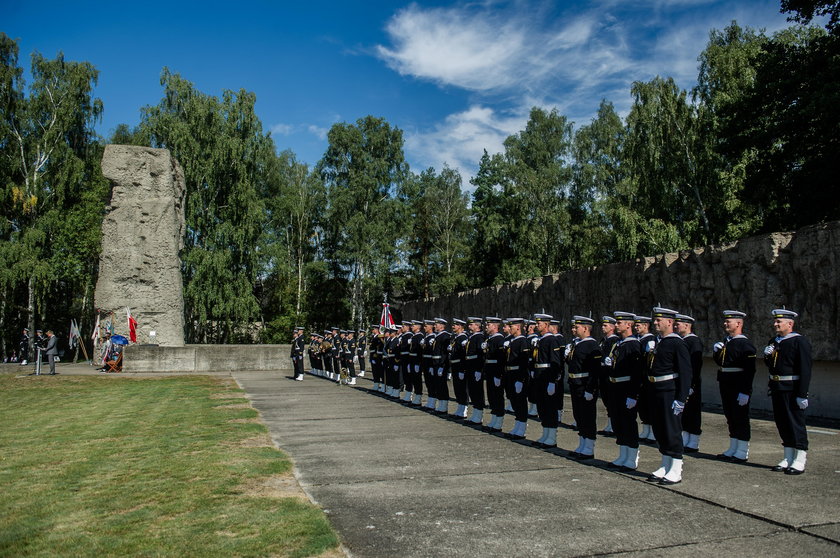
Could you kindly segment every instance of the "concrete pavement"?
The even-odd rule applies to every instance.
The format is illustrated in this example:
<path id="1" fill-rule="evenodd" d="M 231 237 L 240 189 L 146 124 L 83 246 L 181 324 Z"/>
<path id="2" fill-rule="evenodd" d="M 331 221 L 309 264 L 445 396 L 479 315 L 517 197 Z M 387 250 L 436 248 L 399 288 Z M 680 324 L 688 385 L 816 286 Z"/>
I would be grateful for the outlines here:
<path id="1" fill-rule="evenodd" d="M 615 473 L 605 467 L 618 453 L 613 438 L 598 438 L 595 461 L 580 463 L 564 456 L 577 445 L 577 434 L 570 429 L 559 429 L 557 450 L 541 450 L 472 428 L 462 423 L 405 406 L 372 390 L 367 379 L 352 388 L 307 375 L 304 382 L 294 382 L 288 371 L 270 372 L 233 372 L 266 423 L 276 444 L 294 458 L 302 486 L 327 512 L 350 554 L 357 557 L 572 556 L 627 554 L 632 556 L 736 554 L 788 557 L 792 554 L 840 556 L 840 437 L 837 429 L 822 426 L 811 428 L 807 470 L 803 476 L 790 476 L 768 470 L 781 459 L 781 448 L 773 421 L 754 420 L 750 463 L 741 465 L 720 462 L 712 457 L 729 446 L 723 416 L 705 412 L 701 453 L 686 457 L 683 483 L 666 488 L 643 480 L 661 461 L 656 448 L 643 446 L 638 474 Z M 540 424 L 531 420 L 528 429 L 529 441 L 541 436 Z M 505 419 L 505 432 L 513 426 L 512 416 Z"/>

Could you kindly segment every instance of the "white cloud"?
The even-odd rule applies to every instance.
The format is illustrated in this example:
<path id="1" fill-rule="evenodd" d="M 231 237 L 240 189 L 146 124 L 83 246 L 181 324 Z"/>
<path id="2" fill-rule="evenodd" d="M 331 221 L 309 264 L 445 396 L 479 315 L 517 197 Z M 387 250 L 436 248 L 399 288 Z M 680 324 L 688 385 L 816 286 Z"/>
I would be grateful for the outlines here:
<path id="1" fill-rule="evenodd" d="M 329 131 L 329 128 L 319 126 L 315 125 L 308 125 L 306 129 L 310 133 L 314 135 L 321 140 L 325 140 Z"/>
<path id="2" fill-rule="evenodd" d="M 279 135 L 286 136 L 290 135 L 294 132 L 295 128 L 293 125 L 281 123 L 271 126 L 270 131 L 273 136 L 277 136 Z"/>

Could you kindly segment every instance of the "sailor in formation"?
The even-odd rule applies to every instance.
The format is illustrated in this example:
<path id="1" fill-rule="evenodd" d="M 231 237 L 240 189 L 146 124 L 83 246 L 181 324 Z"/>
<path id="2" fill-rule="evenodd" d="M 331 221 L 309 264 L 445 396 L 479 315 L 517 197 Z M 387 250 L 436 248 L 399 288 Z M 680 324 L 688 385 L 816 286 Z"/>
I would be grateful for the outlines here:
<path id="1" fill-rule="evenodd" d="M 498 433 L 502 433 L 507 401 L 515 422 L 505 437 L 525 441 L 532 402 L 543 430 L 532 446 L 544 449 L 557 448 L 557 431 L 562 422 L 565 378 L 578 435 L 578 446 L 567 454 L 575 460 L 591 460 L 595 456 L 597 400 L 602 395 L 609 418 L 608 427 L 615 435 L 618 454 L 607 466 L 624 472 L 638 469 L 640 443 L 652 437 L 661 455 L 661 465 L 646 478 L 665 486 L 682 482 L 684 454 L 700 451 L 703 343 L 693 331 L 695 318 L 661 306 L 653 308 L 652 318 L 618 310 L 600 320 L 603 335 L 599 343 L 591 335 L 596 320 L 578 314 L 571 319 L 572 342 L 566 344 L 558 320 L 547 314 L 533 314 L 534 334 L 528 333 L 529 321 L 522 318 L 477 317 L 453 318 L 451 327 L 445 318 L 407 321 L 393 328 L 372 324 L 369 337 L 362 331 L 333 329 L 310 335 L 308 351 L 301 326 L 293 329 L 291 357 L 296 381 L 304 377 L 304 354 L 308 352 L 311 373 L 341 382 L 343 373 L 350 385 L 356 384 L 355 364 L 363 370 L 364 355 L 368 354 L 374 389 L 413 407 L 418 407 Z M 797 476 L 805 471 L 808 446 L 805 413 L 808 406 L 812 363 L 810 339 L 794 330 L 798 313 L 783 308 L 770 311 L 774 335 L 763 350 L 775 423 L 782 443 L 783 457 L 771 470 Z M 728 309 L 722 313 L 725 337 L 712 347 L 722 404 L 731 443 L 718 457 L 740 464 L 748 460 L 751 433 L 749 411 L 756 365 L 756 349 L 744 333 L 745 312 Z M 450 379 L 457 406 L 449 416 Z M 489 407 L 490 419 L 484 427 L 484 414 Z M 428 395 L 423 406 L 423 383 Z"/>

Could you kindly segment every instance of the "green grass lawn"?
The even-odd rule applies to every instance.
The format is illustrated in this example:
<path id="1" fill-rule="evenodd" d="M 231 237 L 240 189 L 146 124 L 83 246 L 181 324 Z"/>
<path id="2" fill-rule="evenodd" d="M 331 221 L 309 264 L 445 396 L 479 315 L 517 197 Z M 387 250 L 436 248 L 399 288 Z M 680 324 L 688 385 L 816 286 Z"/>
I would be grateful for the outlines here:
<path id="1" fill-rule="evenodd" d="M 337 547 L 337 538 L 321 510 L 301 497 L 291 476 L 291 461 L 268 442 L 267 431 L 233 380 L 207 377 L 176 377 L 144 379 L 117 377 L 21 377 L 4 374 L 0 376 L 0 556 L 316 556 Z"/>

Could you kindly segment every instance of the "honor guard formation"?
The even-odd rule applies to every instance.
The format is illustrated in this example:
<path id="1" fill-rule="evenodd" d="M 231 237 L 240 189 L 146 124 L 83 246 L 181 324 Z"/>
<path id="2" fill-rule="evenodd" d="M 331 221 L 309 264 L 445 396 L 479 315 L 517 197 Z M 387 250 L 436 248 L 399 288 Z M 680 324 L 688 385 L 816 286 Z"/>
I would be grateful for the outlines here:
<path id="1" fill-rule="evenodd" d="M 411 406 L 448 416 L 451 397 L 458 404 L 452 416 L 492 433 L 501 433 L 507 412 L 514 414 L 514 426 L 503 435 L 514 440 L 525 440 L 529 417 L 538 417 L 543 434 L 530 444 L 540 448 L 557 448 L 557 431 L 563 422 L 565 389 L 571 398 L 572 427 L 578 431 L 578 446 L 567 453 L 576 460 L 593 460 L 598 431 L 596 423 L 598 399 L 606 407 L 608 422 L 601 435 L 614 435 L 619 455 L 607 466 L 624 472 L 638 469 L 640 443 L 655 443 L 661 455 L 661 464 L 647 479 L 660 484 L 675 484 L 682 481 L 683 453 L 699 452 L 701 429 L 701 393 L 702 341 L 692 332 L 694 319 L 669 308 L 655 307 L 650 317 L 619 311 L 600 319 L 601 340 L 593 338 L 594 318 L 577 315 L 571 319 L 571 339 L 564 339 L 559 321 L 546 314 L 535 314 L 532 321 L 521 318 L 471 317 L 449 321 L 443 318 L 408 321 L 392 327 L 371 326 L 370 336 L 337 328 L 311 334 L 308 347 L 311 374 L 349 385 L 365 375 L 365 358 L 369 355 L 374 389 Z M 785 457 L 771 470 L 796 475 L 804 473 L 808 444 L 805 420 L 811 371 L 811 347 L 808 338 L 793 331 L 798 314 L 785 308 L 771 311 L 775 335 L 761 352 L 769 374 L 768 389 Z M 727 309 L 722 316 L 726 336 L 712 347 L 722 405 L 731 443 L 717 458 L 736 463 L 748 462 L 750 441 L 750 409 L 757 354 L 754 344 L 743 333 L 746 313 Z M 303 380 L 305 343 L 302 327 L 295 330 L 291 353 L 296 381 Z"/>

